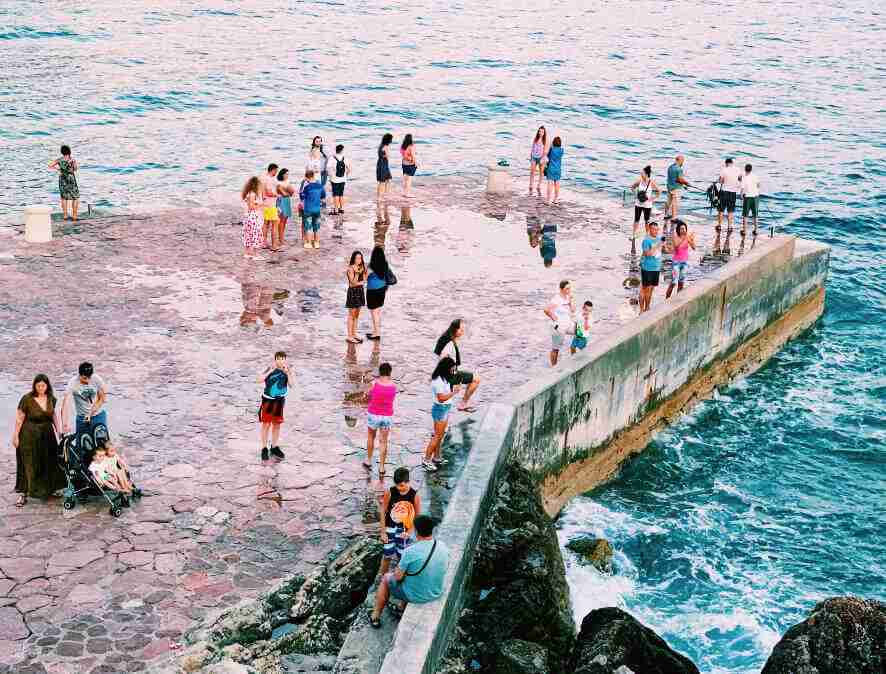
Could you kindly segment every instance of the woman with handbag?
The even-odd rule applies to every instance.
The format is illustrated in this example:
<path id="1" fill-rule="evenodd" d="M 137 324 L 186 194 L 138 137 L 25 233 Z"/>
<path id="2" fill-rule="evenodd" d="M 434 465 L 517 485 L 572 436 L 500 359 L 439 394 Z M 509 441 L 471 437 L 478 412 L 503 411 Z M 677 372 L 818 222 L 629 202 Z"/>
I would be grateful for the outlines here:
<path id="1" fill-rule="evenodd" d="M 373 333 L 367 333 L 367 338 L 371 340 L 379 340 L 381 336 L 381 308 L 383 307 L 388 287 L 396 284 L 397 280 L 390 268 L 385 255 L 384 248 L 380 246 L 375 246 L 371 254 L 369 265 L 370 272 L 366 282 L 366 306 L 370 310 L 373 326 Z"/>
<path id="2" fill-rule="evenodd" d="M 651 165 L 647 165 L 642 169 L 640 177 L 631 186 L 631 190 L 636 192 L 634 210 L 634 217 L 632 239 L 636 239 L 640 230 L 640 219 L 642 215 L 646 224 L 651 220 L 651 213 L 653 204 L 660 194 L 660 190 L 652 177 L 652 170 Z"/>

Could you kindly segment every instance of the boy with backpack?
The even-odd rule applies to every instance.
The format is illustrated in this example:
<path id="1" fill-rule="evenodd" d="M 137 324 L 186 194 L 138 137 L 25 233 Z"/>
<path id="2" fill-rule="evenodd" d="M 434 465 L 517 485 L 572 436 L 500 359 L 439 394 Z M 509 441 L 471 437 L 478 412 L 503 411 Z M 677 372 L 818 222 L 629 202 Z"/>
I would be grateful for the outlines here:
<path id="1" fill-rule="evenodd" d="M 329 179 L 332 185 L 333 207 L 331 214 L 343 214 L 343 198 L 345 186 L 348 178 L 351 174 L 351 164 L 343 155 L 344 145 L 338 144 L 335 149 L 335 155 L 328 160 L 330 165 L 328 169 Z"/>

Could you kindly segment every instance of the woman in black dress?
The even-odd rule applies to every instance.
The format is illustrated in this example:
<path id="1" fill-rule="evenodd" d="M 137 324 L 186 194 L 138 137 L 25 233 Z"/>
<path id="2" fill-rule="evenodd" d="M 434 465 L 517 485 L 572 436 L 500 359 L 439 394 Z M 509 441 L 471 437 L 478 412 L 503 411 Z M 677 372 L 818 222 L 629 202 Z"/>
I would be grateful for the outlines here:
<path id="1" fill-rule="evenodd" d="M 347 327 L 348 336 L 346 341 L 352 344 L 360 343 L 364 340 L 357 337 L 356 333 L 359 316 L 361 309 L 365 304 L 364 286 L 366 279 L 366 269 L 361 251 L 353 251 L 346 272 L 348 284 L 346 304 L 348 310 Z"/>
<path id="2" fill-rule="evenodd" d="M 387 132 L 383 137 L 380 145 L 378 149 L 378 154 L 376 172 L 377 184 L 377 201 L 382 201 L 387 190 L 388 185 L 392 178 L 390 170 L 388 151 L 389 147 L 393 141 L 393 135 Z"/>
<path id="3" fill-rule="evenodd" d="M 380 331 L 380 313 L 385 301 L 386 292 L 388 288 L 389 267 L 384 250 L 381 246 L 375 246 L 371 254 L 369 266 L 370 273 L 367 278 L 366 289 L 366 304 L 371 313 L 373 328 L 373 333 L 367 333 L 367 337 L 372 340 L 379 340 L 381 336 Z"/>
<path id="4" fill-rule="evenodd" d="M 18 405 L 12 443 L 16 451 L 16 479 L 15 492 L 19 494 L 16 507 L 24 506 L 29 496 L 44 499 L 65 485 L 64 475 L 58 463 L 58 447 L 56 430 L 59 426 L 56 411 L 56 401 L 50 381 L 45 374 L 38 374 L 33 380 L 31 392 L 22 397 Z"/>

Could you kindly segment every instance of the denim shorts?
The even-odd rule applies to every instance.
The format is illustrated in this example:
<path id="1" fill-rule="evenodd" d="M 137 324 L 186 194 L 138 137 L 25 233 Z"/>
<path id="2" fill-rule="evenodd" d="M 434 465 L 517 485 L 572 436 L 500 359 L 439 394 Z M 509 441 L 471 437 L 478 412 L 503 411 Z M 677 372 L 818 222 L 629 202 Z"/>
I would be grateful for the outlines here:
<path id="1" fill-rule="evenodd" d="M 304 230 L 307 233 L 319 233 L 321 216 L 320 213 L 303 213 L 302 218 Z"/>
<path id="2" fill-rule="evenodd" d="M 552 347 L 551 350 L 553 351 L 557 351 L 563 347 L 565 343 L 565 334 L 556 329 L 552 329 L 551 334 Z"/>
<path id="3" fill-rule="evenodd" d="M 688 262 L 672 262 L 672 270 L 671 274 L 673 283 L 681 283 L 685 281 L 686 275 L 686 270 L 688 266 Z"/>
<path id="4" fill-rule="evenodd" d="M 392 426 L 392 416 L 377 415 L 370 413 L 367 416 L 367 424 L 370 429 L 390 429 Z"/>
<path id="5" fill-rule="evenodd" d="M 434 402 L 431 410 L 433 422 L 441 422 L 447 420 L 449 414 L 451 409 L 451 404 L 445 404 L 437 402 Z"/>

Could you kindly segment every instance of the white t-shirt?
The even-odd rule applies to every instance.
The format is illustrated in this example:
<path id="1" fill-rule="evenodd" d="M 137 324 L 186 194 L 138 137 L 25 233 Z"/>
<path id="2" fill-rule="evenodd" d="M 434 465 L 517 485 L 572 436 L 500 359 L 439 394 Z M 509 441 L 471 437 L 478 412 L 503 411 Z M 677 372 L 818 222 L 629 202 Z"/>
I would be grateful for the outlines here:
<path id="1" fill-rule="evenodd" d="M 306 162 L 305 171 L 312 170 L 314 171 L 314 182 L 320 182 L 322 171 L 326 169 L 326 161 L 322 155 L 316 158 L 309 155 Z"/>
<path id="2" fill-rule="evenodd" d="M 720 175 L 722 182 L 722 190 L 728 192 L 738 193 L 740 188 L 739 175 L 740 175 L 738 167 L 733 165 L 724 167 Z"/>
<path id="3" fill-rule="evenodd" d="M 747 173 L 742 177 L 741 184 L 741 190 L 743 195 L 749 197 L 758 197 L 760 193 L 760 184 L 757 175 L 752 172 L 751 173 Z"/>
<path id="4" fill-rule="evenodd" d="M 637 188 L 637 193 L 644 190 L 646 191 L 646 201 L 641 203 L 635 197 L 635 206 L 642 208 L 651 208 L 653 205 L 653 189 L 655 185 L 654 179 L 650 178 L 648 183 L 642 178 Z"/>
<path id="5" fill-rule="evenodd" d="M 87 384 L 82 384 L 79 379 L 79 375 L 74 375 L 69 381 L 66 388 L 66 393 L 71 392 L 75 408 L 75 414 L 82 417 L 88 415 L 98 396 L 98 391 L 103 390 L 107 393 L 105 383 L 101 377 L 97 374 L 93 374 Z"/>
<path id="6" fill-rule="evenodd" d="M 452 388 L 448 381 L 440 376 L 432 380 L 431 388 L 432 390 L 433 402 L 438 404 L 447 406 L 451 405 L 451 398 L 445 402 L 441 403 L 438 398 L 438 394 L 451 394 Z"/>
<path id="7" fill-rule="evenodd" d="M 350 162 L 342 155 L 335 154 L 328 159 L 327 166 L 328 180 L 333 183 L 345 183 L 347 180 L 347 176 L 351 168 Z M 337 161 L 344 159 L 345 167 L 345 175 L 341 177 L 336 176 Z"/>
<path id="8" fill-rule="evenodd" d="M 574 312 L 569 298 L 565 297 L 559 292 L 551 299 L 550 304 L 553 308 L 553 312 L 556 318 L 556 322 L 559 330 L 564 331 L 572 326 L 574 322 Z"/>

